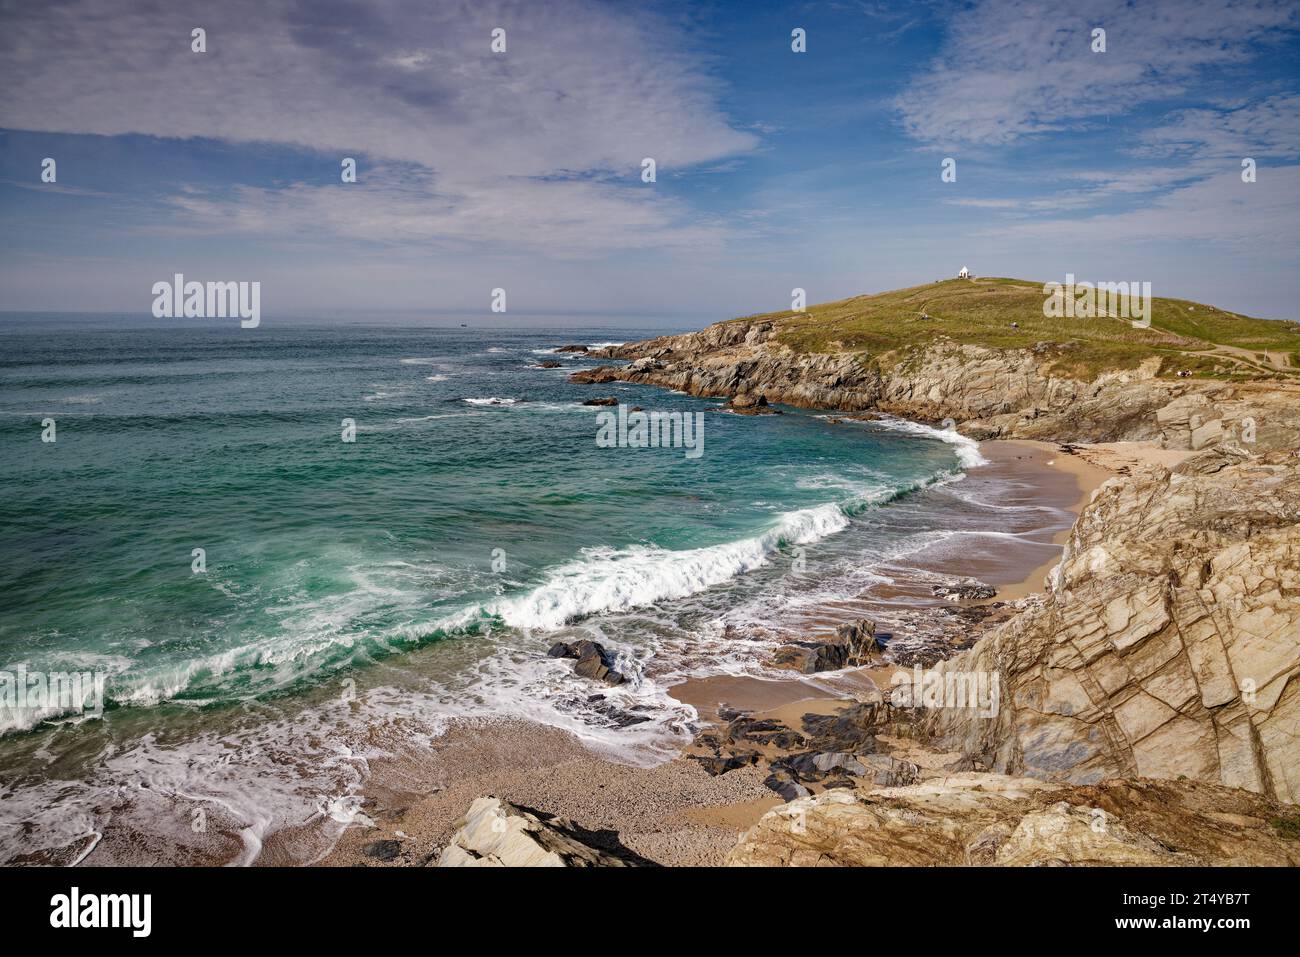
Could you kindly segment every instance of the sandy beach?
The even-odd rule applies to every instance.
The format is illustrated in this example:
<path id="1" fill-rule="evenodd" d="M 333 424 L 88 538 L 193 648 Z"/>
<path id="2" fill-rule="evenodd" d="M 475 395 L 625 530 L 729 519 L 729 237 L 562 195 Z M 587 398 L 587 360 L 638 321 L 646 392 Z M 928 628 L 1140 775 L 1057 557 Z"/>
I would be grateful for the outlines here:
<path id="1" fill-rule="evenodd" d="M 373 825 L 349 828 L 321 864 L 328 866 L 424 865 L 434 861 L 474 797 L 491 794 L 523 806 L 566 817 L 628 851 L 665 866 L 721 864 L 738 835 L 782 799 L 762 784 L 766 772 L 753 765 L 713 777 L 686 754 L 651 768 L 629 766 L 592 751 L 566 732 L 525 721 L 458 721 L 424 754 L 375 763 L 362 793 L 366 815 Z M 1102 482 L 1147 462 L 1168 466 L 1188 455 L 1137 442 L 1065 447 L 1052 443 L 1016 440 L 984 443 L 985 470 L 1005 476 L 1009 495 L 1067 512 L 1071 522 Z M 697 708 L 702 729 L 718 721 L 719 708 L 747 711 L 796 727 L 804 713 L 828 713 L 871 694 L 897 669 L 888 665 L 819 675 L 815 685 L 799 674 L 778 681 L 724 676 L 687 681 L 671 689 L 672 696 Z M 993 552 L 966 555 L 930 570 L 975 577 L 998 587 L 995 602 L 1012 602 L 1040 590 L 1070 531 L 1067 525 Z M 258 863 L 277 864 L 276 841 L 270 842 Z"/>

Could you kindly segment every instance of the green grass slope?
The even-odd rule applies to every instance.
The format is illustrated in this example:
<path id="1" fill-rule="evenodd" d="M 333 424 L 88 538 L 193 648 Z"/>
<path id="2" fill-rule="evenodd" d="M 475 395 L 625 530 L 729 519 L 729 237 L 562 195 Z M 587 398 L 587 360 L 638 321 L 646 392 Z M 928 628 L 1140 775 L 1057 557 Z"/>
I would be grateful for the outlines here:
<path id="1" fill-rule="evenodd" d="M 1133 368 L 1149 357 L 1160 356 L 1162 377 L 1186 370 L 1196 376 L 1229 379 L 1300 378 L 1300 323 L 1251 318 L 1187 300 L 1154 298 L 1149 329 L 1137 329 L 1125 318 L 1048 318 L 1043 315 L 1043 283 L 1015 279 L 983 278 L 972 280 L 953 279 L 905 289 L 810 306 L 805 313 L 784 312 L 749 318 L 775 319 L 780 325 L 778 340 L 801 352 L 862 352 L 881 360 L 900 361 L 941 339 L 996 348 L 1038 348 L 1052 359 L 1056 371 L 1088 379 L 1104 371 Z"/>

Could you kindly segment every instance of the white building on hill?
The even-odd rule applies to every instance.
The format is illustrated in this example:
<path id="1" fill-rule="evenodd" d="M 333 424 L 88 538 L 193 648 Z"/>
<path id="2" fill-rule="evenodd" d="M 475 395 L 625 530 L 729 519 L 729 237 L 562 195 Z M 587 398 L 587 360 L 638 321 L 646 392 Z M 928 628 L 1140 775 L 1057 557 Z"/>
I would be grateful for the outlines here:
<path id="1" fill-rule="evenodd" d="M 958 274 L 958 278 L 965 279 L 970 279 L 970 273 L 967 267 L 963 266 L 960 270 Z"/>

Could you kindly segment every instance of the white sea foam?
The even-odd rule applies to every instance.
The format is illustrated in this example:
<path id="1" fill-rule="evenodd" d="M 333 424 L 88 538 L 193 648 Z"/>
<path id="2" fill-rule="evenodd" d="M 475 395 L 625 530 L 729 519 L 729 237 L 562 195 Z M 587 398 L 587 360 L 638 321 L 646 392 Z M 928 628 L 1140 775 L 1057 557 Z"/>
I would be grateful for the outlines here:
<path id="1" fill-rule="evenodd" d="M 474 405 L 515 405 L 519 400 L 514 398 L 493 397 L 465 398 L 462 401 Z"/>
<path id="2" fill-rule="evenodd" d="M 849 521 L 837 505 L 829 504 L 784 514 L 772 528 L 760 535 L 730 543 L 689 550 L 673 551 L 654 546 L 587 549 L 584 557 L 553 569 L 546 583 L 524 595 L 499 601 L 486 609 L 513 627 L 551 629 L 598 612 L 619 611 L 695 594 L 767 563 L 769 555 L 784 544 L 808 544 L 844 529 Z"/>
<path id="3" fill-rule="evenodd" d="M 874 425 L 894 430 L 936 439 L 954 446 L 958 459 L 963 468 L 975 468 L 989 464 L 989 460 L 982 455 L 979 448 L 979 443 L 969 437 L 962 435 L 954 429 L 943 430 L 919 423 L 897 418 L 882 418 L 874 421 Z"/>

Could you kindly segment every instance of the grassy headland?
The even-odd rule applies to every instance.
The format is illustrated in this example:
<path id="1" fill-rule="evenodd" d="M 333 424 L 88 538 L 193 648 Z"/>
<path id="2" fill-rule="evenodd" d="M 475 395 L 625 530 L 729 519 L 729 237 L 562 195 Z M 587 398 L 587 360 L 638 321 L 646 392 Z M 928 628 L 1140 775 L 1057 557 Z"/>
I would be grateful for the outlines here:
<path id="1" fill-rule="evenodd" d="M 1173 376 L 1184 370 L 1195 376 L 1227 379 L 1300 378 L 1300 323 L 1252 318 L 1188 300 L 1153 298 L 1150 329 L 1135 328 L 1127 318 L 1051 318 L 1044 316 L 1044 284 L 1020 279 L 984 278 L 972 280 L 956 279 L 809 306 L 805 313 L 787 311 L 744 318 L 775 320 L 781 325 L 777 340 L 800 352 L 861 352 L 865 359 L 898 362 L 940 340 L 1000 349 L 1036 349 L 1053 361 L 1053 371 L 1089 380 L 1101 372 L 1133 368 L 1153 355 L 1161 358 L 1160 376 Z"/>

